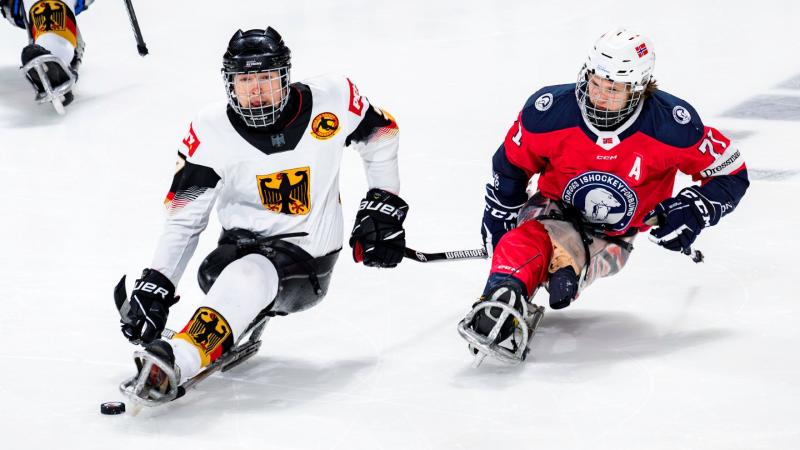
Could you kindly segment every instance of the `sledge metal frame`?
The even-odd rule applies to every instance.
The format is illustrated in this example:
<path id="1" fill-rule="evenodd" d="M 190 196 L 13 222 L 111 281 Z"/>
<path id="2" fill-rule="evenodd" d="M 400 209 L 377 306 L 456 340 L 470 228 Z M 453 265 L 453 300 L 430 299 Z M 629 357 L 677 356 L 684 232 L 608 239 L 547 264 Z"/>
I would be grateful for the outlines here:
<path id="1" fill-rule="evenodd" d="M 40 104 L 47 102 L 52 103 L 56 111 L 60 115 L 64 115 L 65 111 L 63 103 L 65 95 L 72 90 L 77 80 L 71 69 L 59 58 L 53 55 L 40 55 L 19 68 L 31 83 L 36 93 L 36 102 Z M 61 67 L 68 76 L 68 80 L 61 84 L 56 86 L 52 86 L 47 75 L 48 69 L 46 63 L 54 63 Z M 42 85 L 44 92 L 39 92 L 29 73 L 32 69 L 36 72 Z"/>
<path id="2" fill-rule="evenodd" d="M 237 366 L 253 356 L 257 353 L 262 343 L 260 338 L 266 325 L 272 316 L 265 316 L 257 323 L 244 332 L 237 341 L 233 349 L 212 363 L 196 375 L 183 383 L 178 385 L 179 374 L 163 360 L 143 350 L 134 352 L 134 360 L 142 363 L 138 374 L 122 382 L 119 387 L 121 393 L 137 404 L 150 407 L 158 406 L 172 401 L 185 395 L 186 391 L 218 371 L 225 372 Z M 153 365 L 155 365 L 167 375 L 170 385 L 169 391 L 162 393 L 156 389 L 148 388 L 146 383 Z M 169 339 L 175 335 L 174 331 L 166 329 L 161 336 Z"/>
<path id="3" fill-rule="evenodd" d="M 506 303 L 495 301 L 481 301 L 458 323 L 457 328 L 460 336 L 468 342 L 470 349 L 475 352 L 473 367 L 478 367 L 484 360 L 486 356 L 490 356 L 506 364 L 517 365 L 525 360 L 530 350 L 532 340 L 544 314 L 544 307 L 522 301 L 522 312 L 517 310 Z M 489 308 L 501 308 L 501 313 L 493 328 L 487 336 L 478 333 L 470 327 L 476 315 Z M 495 342 L 503 325 L 510 315 L 516 321 L 514 332 L 510 338 L 514 343 L 516 349 L 504 347 L 502 342 Z"/>

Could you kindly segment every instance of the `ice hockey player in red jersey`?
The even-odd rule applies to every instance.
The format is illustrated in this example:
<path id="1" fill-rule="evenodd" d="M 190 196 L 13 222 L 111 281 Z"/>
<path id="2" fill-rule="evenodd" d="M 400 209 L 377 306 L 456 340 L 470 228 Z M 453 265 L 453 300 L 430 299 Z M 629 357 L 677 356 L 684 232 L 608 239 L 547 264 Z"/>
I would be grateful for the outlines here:
<path id="1" fill-rule="evenodd" d="M 123 393 L 150 405 L 175 399 L 197 375 L 216 368 L 226 370 L 257 351 L 266 319 L 308 309 L 325 297 L 342 243 L 343 223 L 338 181 L 343 148 L 354 148 L 363 158 L 369 189 L 361 203 L 349 242 L 356 262 L 375 267 L 394 267 L 402 260 L 405 243 L 404 220 L 409 206 L 400 198 L 397 156 L 399 138 L 397 124 L 391 115 L 373 105 L 347 77 L 328 75 L 290 83 L 291 54 L 278 32 L 271 28 L 235 32 L 223 57 L 223 75 L 228 101 L 208 106 L 193 119 L 179 149 L 176 173 L 166 201 L 168 218 L 150 267 L 145 270 L 127 298 L 123 279 L 115 291 L 115 299 L 122 318 L 122 333 L 132 342 L 145 344 L 145 350 L 134 354 L 139 374 L 121 385 Z M 179 300 L 175 290 L 215 204 L 223 230 L 216 249 L 206 257 L 199 268 L 198 281 L 206 294 L 184 328 L 174 335 L 162 337 L 170 307 Z"/>
<path id="2" fill-rule="evenodd" d="M 27 30 L 30 43 L 21 50 L 22 70 L 36 91 L 36 101 L 40 103 L 51 102 L 59 113 L 64 114 L 64 107 L 75 99 L 72 91 L 78 78 L 78 70 L 83 57 L 84 43 L 77 25 L 76 16 L 85 11 L 94 0 L 9 0 L 0 0 L 0 10 L 5 18 L 16 26 Z"/>
<path id="3" fill-rule="evenodd" d="M 690 247 L 703 229 L 714 225 L 736 207 L 749 185 L 745 164 L 737 146 L 715 128 L 704 125 L 695 109 L 687 102 L 659 89 L 653 76 L 655 54 L 651 42 L 642 35 L 622 28 L 604 33 L 593 46 L 575 84 L 544 87 L 529 98 L 493 158 L 493 179 L 486 187 L 482 235 L 486 249 L 493 255 L 490 275 L 480 300 L 459 326 L 459 333 L 468 341 L 478 363 L 486 354 L 511 363 L 525 359 L 528 342 L 544 310 L 530 302 L 539 285 L 549 290 L 549 304 L 552 309 L 567 308 L 592 281 L 618 272 L 627 262 L 635 235 L 650 229 L 650 239 L 669 250 L 689 253 Z M 690 175 L 700 184 L 685 188 L 672 196 L 677 172 Z M 525 190 L 530 179 L 538 175 L 535 193 L 529 198 Z"/>

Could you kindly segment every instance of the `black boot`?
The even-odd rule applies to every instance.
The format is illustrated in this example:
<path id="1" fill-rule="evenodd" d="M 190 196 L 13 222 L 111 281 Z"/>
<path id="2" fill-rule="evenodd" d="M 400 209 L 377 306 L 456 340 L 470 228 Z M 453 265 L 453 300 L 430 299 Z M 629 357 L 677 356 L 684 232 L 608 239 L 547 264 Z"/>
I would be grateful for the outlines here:
<path id="1" fill-rule="evenodd" d="M 144 350 L 165 363 L 177 374 L 175 363 L 175 356 L 172 348 L 165 340 L 157 339 L 146 345 Z M 169 378 L 165 372 L 157 365 L 153 363 L 148 378 L 147 385 L 163 393 L 167 392 L 170 388 Z M 136 362 L 138 370 L 142 370 L 143 365 L 142 361 L 137 359 Z"/>
<path id="2" fill-rule="evenodd" d="M 497 301 L 507 304 L 522 314 L 522 302 L 527 301 L 526 289 L 523 283 L 518 279 L 502 274 L 492 274 L 489 279 L 483 294 L 479 301 Z M 499 319 L 502 312 L 501 308 L 493 307 L 484 309 L 477 314 L 472 323 L 472 328 L 481 335 L 488 336 Z M 495 341 L 499 343 L 504 341 L 513 334 L 515 329 L 514 318 L 509 315 L 505 320 Z"/>
<path id="3" fill-rule="evenodd" d="M 49 83 L 52 88 L 59 86 L 69 81 L 70 77 L 59 64 L 51 62 L 46 62 L 45 68 Z M 31 44 L 23 48 L 21 58 L 23 66 L 38 57 L 45 55 L 51 55 L 50 51 L 36 44 Z M 37 71 L 31 68 L 26 74 L 28 78 L 34 85 L 39 93 L 44 93 L 45 89 Z M 64 94 L 64 99 L 62 103 L 65 106 L 72 102 L 74 98 L 73 92 L 69 91 Z M 73 71 L 73 77 L 77 80 L 77 73 Z"/>

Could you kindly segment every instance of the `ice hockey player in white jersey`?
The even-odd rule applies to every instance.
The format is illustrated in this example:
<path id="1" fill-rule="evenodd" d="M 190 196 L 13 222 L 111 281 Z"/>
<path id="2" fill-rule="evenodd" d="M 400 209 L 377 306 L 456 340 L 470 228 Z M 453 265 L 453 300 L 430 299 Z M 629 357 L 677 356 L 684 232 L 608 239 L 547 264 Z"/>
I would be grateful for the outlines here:
<path id="1" fill-rule="evenodd" d="M 179 150 L 176 173 L 166 201 L 168 217 L 151 265 L 143 271 L 128 299 L 124 293 L 124 277 L 115 294 L 125 337 L 146 347 L 134 356 L 139 374 L 121 386 L 124 392 L 147 403 L 162 403 L 183 393 L 178 388 L 217 361 L 241 350 L 244 344 L 261 344 L 258 339 L 266 319 L 305 310 L 324 298 L 342 244 L 343 220 L 338 188 L 340 163 L 345 147 L 357 149 L 364 162 L 369 189 L 360 207 L 349 243 L 356 262 L 378 267 L 394 267 L 402 260 L 405 244 L 404 219 L 409 206 L 399 197 L 398 150 L 398 127 L 392 116 L 371 104 L 348 78 L 328 75 L 290 84 L 290 51 L 276 30 L 269 28 L 235 32 L 223 57 L 223 76 L 229 102 L 210 105 L 195 117 Z M 198 281 L 206 294 L 185 327 L 169 339 L 161 337 L 170 307 L 179 300 L 174 292 L 215 204 L 223 230 L 216 249 L 206 257 L 199 268 Z"/>
<path id="2" fill-rule="evenodd" d="M 75 99 L 72 91 L 78 78 L 78 70 L 83 57 L 84 43 L 77 25 L 76 16 L 85 11 L 94 0 L 0 0 L 0 10 L 5 18 L 16 26 L 27 30 L 30 44 L 23 48 L 21 54 L 22 70 L 36 91 L 36 101 L 40 103 L 51 102 L 59 113 L 65 113 L 63 108 Z"/>

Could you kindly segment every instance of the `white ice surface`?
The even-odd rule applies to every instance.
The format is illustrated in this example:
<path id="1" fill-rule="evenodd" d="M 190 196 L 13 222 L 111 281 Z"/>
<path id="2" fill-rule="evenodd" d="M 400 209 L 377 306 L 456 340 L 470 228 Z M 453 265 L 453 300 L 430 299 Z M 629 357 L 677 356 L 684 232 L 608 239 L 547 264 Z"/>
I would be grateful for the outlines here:
<path id="1" fill-rule="evenodd" d="M 798 122 L 724 118 L 721 113 L 754 96 L 768 94 L 799 73 L 798 1 L 725 2 L 721 1 L 619 2 L 356 1 L 210 2 L 135 1 L 150 56 L 137 56 L 122 2 L 98 1 L 79 20 L 87 45 L 75 101 L 64 118 L 33 102 L 32 91 L 17 70 L 25 33 L 3 22 L 0 27 L 0 431 L 2 449 L 512 449 L 800 449 L 800 306 L 796 292 L 800 244 L 797 235 L 800 156 Z M 738 210 L 698 240 L 708 262 L 698 266 L 641 238 L 630 264 L 619 276 L 598 282 L 567 310 L 547 313 L 530 361 L 517 369 L 488 364 L 476 370 L 454 327 L 482 289 L 489 262 L 479 261 L 423 265 L 407 260 L 396 270 L 372 270 L 351 262 L 346 251 L 341 256 L 328 297 L 314 309 L 270 323 L 259 355 L 239 368 L 208 380 L 184 399 L 138 416 L 100 416 L 99 403 L 121 398 L 116 385 L 132 373 L 131 347 L 119 333 L 111 289 L 124 272 L 133 276 L 149 263 L 162 220 L 162 200 L 171 180 L 176 150 L 196 109 L 224 96 L 218 67 L 231 32 L 269 24 L 279 29 L 292 49 L 294 80 L 326 72 L 347 73 L 370 100 L 392 112 L 401 125 L 402 194 L 411 206 L 407 225 L 409 245 L 428 251 L 476 247 L 490 158 L 528 95 L 543 85 L 573 82 L 589 45 L 604 30 L 622 24 L 648 32 L 655 44 L 660 87 L 692 102 L 709 124 L 737 135 L 750 169 L 790 171 L 784 178 L 755 180 Z M 212 221 L 178 290 L 184 298 L 171 312 L 170 327 L 181 327 L 202 297 L 193 277 L 200 259 L 213 248 L 220 225 Z M 342 168 L 342 198 L 349 223 L 366 186 L 358 156 L 349 153 Z M 782 89 L 780 94 L 800 96 L 800 90 Z"/>

